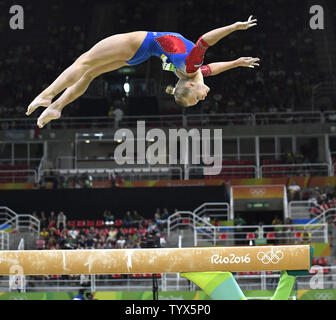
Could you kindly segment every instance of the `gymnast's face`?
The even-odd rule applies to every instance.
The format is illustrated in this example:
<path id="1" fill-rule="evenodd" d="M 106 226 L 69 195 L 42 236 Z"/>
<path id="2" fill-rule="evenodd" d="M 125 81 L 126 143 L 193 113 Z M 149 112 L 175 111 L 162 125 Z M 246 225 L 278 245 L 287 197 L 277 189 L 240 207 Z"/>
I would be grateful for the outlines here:
<path id="1" fill-rule="evenodd" d="M 203 83 L 189 81 L 187 85 L 190 88 L 189 93 L 187 97 L 185 98 L 186 106 L 189 107 L 196 105 L 200 100 L 205 100 L 206 97 L 210 90 L 210 88 Z"/>

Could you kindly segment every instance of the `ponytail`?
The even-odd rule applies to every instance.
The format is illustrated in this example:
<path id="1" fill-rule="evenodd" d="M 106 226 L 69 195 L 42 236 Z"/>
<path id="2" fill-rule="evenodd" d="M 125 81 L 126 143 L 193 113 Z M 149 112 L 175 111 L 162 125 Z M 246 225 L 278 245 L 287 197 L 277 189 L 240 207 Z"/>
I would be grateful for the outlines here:
<path id="1" fill-rule="evenodd" d="M 175 90 L 176 88 L 170 85 L 166 87 L 166 93 L 172 95 L 176 94 L 175 93 Z"/>

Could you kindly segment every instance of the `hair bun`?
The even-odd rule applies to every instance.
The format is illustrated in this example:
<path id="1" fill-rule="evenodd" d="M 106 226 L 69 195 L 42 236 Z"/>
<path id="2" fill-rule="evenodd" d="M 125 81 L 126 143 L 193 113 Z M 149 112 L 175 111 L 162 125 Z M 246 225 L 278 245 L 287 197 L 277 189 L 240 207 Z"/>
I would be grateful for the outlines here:
<path id="1" fill-rule="evenodd" d="M 167 94 L 174 95 L 175 91 L 175 87 L 174 87 L 170 85 L 171 86 L 167 86 L 166 91 Z"/>

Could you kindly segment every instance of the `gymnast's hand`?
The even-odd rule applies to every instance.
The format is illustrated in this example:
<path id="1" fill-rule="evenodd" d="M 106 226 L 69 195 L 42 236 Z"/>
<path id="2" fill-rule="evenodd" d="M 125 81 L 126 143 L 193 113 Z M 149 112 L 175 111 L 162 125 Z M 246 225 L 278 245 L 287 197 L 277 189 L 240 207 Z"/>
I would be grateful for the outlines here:
<path id="1" fill-rule="evenodd" d="M 235 25 L 237 30 L 246 30 L 252 27 L 257 25 L 257 19 L 251 19 L 254 17 L 251 15 L 248 20 L 249 21 L 241 22 L 236 22 Z"/>
<path id="2" fill-rule="evenodd" d="M 259 66 L 259 63 L 257 63 L 261 60 L 258 58 L 246 57 L 242 57 L 238 59 L 238 65 L 242 67 L 245 67 L 254 68 Z"/>

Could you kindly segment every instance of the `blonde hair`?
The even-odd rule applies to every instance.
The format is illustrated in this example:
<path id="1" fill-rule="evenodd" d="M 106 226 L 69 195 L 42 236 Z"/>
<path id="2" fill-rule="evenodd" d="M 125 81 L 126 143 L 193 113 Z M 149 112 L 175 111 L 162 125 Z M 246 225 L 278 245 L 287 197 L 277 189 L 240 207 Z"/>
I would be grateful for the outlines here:
<path id="1" fill-rule="evenodd" d="M 178 104 L 182 106 L 186 106 L 185 97 L 187 97 L 190 93 L 190 88 L 186 86 L 186 84 L 187 80 L 181 79 L 178 82 L 175 87 L 171 85 L 167 86 L 166 89 L 166 93 L 172 95 L 174 95 L 175 101 Z"/>

